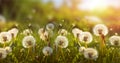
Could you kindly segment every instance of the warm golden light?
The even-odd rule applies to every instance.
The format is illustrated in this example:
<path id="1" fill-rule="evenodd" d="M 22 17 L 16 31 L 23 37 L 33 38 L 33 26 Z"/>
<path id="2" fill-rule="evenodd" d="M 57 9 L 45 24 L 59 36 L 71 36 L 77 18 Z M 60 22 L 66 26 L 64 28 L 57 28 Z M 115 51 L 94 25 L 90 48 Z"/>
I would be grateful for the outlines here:
<path id="1" fill-rule="evenodd" d="M 79 6 L 77 7 L 81 10 L 90 10 L 88 11 L 97 10 L 95 9 L 100 10 L 102 10 L 100 9 L 104 10 L 108 8 L 109 7 L 120 8 L 120 0 L 82 0 Z"/>

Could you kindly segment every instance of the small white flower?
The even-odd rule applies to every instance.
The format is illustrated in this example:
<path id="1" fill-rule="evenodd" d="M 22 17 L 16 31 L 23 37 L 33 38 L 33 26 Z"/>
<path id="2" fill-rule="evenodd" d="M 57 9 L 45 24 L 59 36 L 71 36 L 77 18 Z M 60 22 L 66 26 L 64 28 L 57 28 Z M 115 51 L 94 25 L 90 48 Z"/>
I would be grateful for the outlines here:
<path id="1" fill-rule="evenodd" d="M 32 30 L 28 29 L 25 29 L 23 32 L 23 33 L 25 36 L 30 35 L 33 33 Z"/>
<path id="2" fill-rule="evenodd" d="M 7 54 L 5 49 L 4 48 L 0 48 L 0 59 L 3 59 L 7 57 Z"/>
<path id="3" fill-rule="evenodd" d="M 55 42 L 56 46 L 63 48 L 66 48 L 68 45 L 68 39 L 64 36 L 57 36 L 57 39 L 56 37 Z"/>
<path id="4" fill-rule="evenodd" d="M 47 47 L 44 47 L 42 51 L 45 56 L 48 56 L 52 54 L 53 53 L 53 49 L 51 47 L 45 46 Z"/>
<path id="5" fill-rule="evenodd" d="M 90 48 L 86 48 L 84 52 L 84 57 L 87 59 L 96 60 L 98 57 L 98 53 L 96 49 Z"/>
<path id="6" fill-rule="evenodd" d="M 50 23 L 46 25 L 46 29 L 49 30 L 53 30 L 54 28 L 54 24 Z"/>
<path id="7" fill-rule="evenodd" d="M 65 29 L 60 29 L 58 32 L 58 34 L 63 35 L 64 35 L 64 36 L 68 34 L 67 30 Z"/>
<path id="8" fill-rule="evenodd" d="M 35 46 L 35 42 L 36 42 L 35 38 L 32 36 L 28 36 L 24 37 L 22 41 L 23 47 L 28 48 Z"/>
<path id="9" fill-rule="evenodd" d="M 12 52 L 12 48 L 10 47 L 5 47 L 6 53 L 11 53 Z"/>
<path id="10" fill-rule="evenodd" d="M 100 36 L 101 34 L 105 36 L 108 34 L 108 30 L 107 26 L 106 26 L 103 24 L 97 24 L 93 29 L 93 31 L 96 36 Z"/>
<path id="11" fill-rule="evenodd" d="M 89 32 L 82 32 L 80 36 L 79 35 L 79 39 L 82 43 L 83 42 L 89 43 L 92 42 L 93 38 L 91 33 Z"/>
<path id="12" fill-rule="evenodd" d="M 14 37 L 14 39 L 17 35 L 19 31 L 17 28 L 14 28 L 10 30 L 7 32 L 11 33 L 12 37 Z"/>
<path id="13" fill-rule="evenodd" d="M 83 31 L 77 28 L 73 28 L 75 29 L 72 29 L 72 34 L 73 32 L 74 37 L 79 37 L 82 32 Z"/>
<path id="14" fill-rule="evenodd" d="M 1 32 L 0 35 L 0 43 L 3 43 L 1 44 L 5 43 L 9 43 L 11 41 L 12 37 L 10 33 L 8 32 Z"/>
<path id="15" fill-rule="evenodd" d="M 5 23 L 6 21 L 5 17 L 1 15 L 0 16 L 0 22 L 1 22 Z"/>
<path id="16" fill-rule="evenodd" d="M 112 45 L 120 46 L 120 36 L 111 36 L 109 39 L 109 41 L 111 44 Z"/>
<path id="17" fill-rule="evenodd" d="M 86 48 L 82 46 L 83 47 L 79 47 L 79 52 L 82 53 L 84 52 Z"/>

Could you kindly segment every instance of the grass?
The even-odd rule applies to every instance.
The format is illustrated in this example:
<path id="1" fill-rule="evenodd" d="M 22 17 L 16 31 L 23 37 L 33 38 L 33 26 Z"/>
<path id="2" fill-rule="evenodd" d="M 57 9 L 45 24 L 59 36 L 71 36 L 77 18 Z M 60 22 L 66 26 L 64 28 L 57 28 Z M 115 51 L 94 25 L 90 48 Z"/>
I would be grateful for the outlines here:
<path id="1" fill-rule="evenodd" d="M 64 23 L 63 27 L 70 33 L 67 36 L 67 37 L 69 41 L 69 45 L 68 47 L 64 49 L 58 48 L 58 50 L 55 49 L 54 42 L 55 38 L 59 35 L 58 34 L 57 32 L 59 28 L 57 25 L 56 28 L 54 30 L 54 35 L 51 39 L 50 37 L 50 44 L 53 49 L 53 51 L 52 55 L 48 56 L 44 56 L 43 52 L 42 54 L 42 50 L 46 45 L 47 47 L 47 43 L 46 41 L 42 41 L 39 37 L 38 33 L 38 29 L 34 29 L 33 27 L 32 31 L 33 29 L 33 34 L 32 34 L 36 39 L 36 46 L 35 48 L 27 49 L 22 46 L 22 40 L 24 36 L 25 35 L 21 35 L 22 31 L 28 27 L 23 25 L 21 23 L 19 27 L 18 27 L 20 31 L 17 37 L 14 39 L 8 44 L 5 45 L 9 46 L 12 41 L 13 44 L 11 46 L 13 50 L 12 53 L 8 54 L 8 56 L 4 59 L 0 59 L 0 63 L 120 63 L 120 47 L 112 46 L 110 44 L 108 40 L 108 38 L 111 36 L 107 35 L 107 37 L 105 39 L 107 45 L 105 49 L 104 48 L 104 53 L 102 54 L 99 48 L 100 48 L 100 44 L 99 44 L 101 41 L 101 39 L 98 39 L 100 38 L 93 35 L 94 40 L 93 38 L 92 44 L 91 42 L 88 46 L 88 47 L 97 49 L 99 53 L 99 55 L 98 59 L 94 60 L 91 60 L 84 58 L 83 54 L 81 54 L 78 50 L 78 49 L 80 46 L 84 46 L 84 44 L 80 43 L 78 39 L 75 39 L 72 33 L 71 32 L 72 28 L 70 25 L 70 27 L 66 25 L 68 23 Z M 1 47 L 3 47 L 3 44 L 0 44 Z M 79 42 L 80 44 L 80 45 L 78 44 Z M 28 51 L 29 49 L 29 53 Z"/>

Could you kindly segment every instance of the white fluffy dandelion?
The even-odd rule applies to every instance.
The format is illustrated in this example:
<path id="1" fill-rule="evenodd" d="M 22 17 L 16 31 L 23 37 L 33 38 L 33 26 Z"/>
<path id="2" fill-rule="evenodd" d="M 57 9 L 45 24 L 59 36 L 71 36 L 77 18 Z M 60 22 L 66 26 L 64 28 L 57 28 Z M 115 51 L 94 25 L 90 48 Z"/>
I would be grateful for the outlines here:
<path id="1" fill-rule="evenodd" d="M 105 37 L 108 33 L 108 29 L 107 26 L 106 26 L 103 24 L 99 24 L 95 25 L 95 27 L 93 29 L 94 34 L 97 36 L 104 35 Z"/>
<path id="2" fill-rule="evenodd" d="M 93 38 L 91 33 L 89 32 L 82 32 L 80 36 L 79 35 L 79 40 L 82 42 L 88 43 L 92 42 Z"/>
<path id="3" fill-rule="evenodd" d="M 12 38 L 11 34 L 8 32 L 1 32 L 0 35 L 0 43 L 2 43 L 2 44 L 10 42 Z"/>
<path id="4" fill-rule="evenodd" d="M 49 32 L 44 29 L 45 28 L 40 28 L 38 31 L 38 33 L 40 37 L 41 40 L 46 41 L 48 39 L 49 35 L 49 33 L 53 34 L 51 33 L 53 32 Z M 52 36 L 53 35 L 51 35 L 51 36 Z"/>
<path id="5" fill-rule="evenodd" d="M 98 57 L 98 51 L 96 49 L 90 48 L 86 48 L 84 52 L 84 57 L 87 59 L 96 60 Z"/>
<path id="6" fill-rule="evenodd" d="M 63 35 L 64 35 L 64 36 L 68 34 L 68 31 L 65 29 L 60 29 L 58 32 L 58 34 Z"/>
<path id="7" fill-rule="evenodd" d="M 19 31 L 17 28 L 14 28 L 10 30 L 7 32 L 11 33 L 12 37 L 14 37 L 14 39 L 17 35 Z"/>
<path id="8" fill-rule="evenodd" d="M 84 52 L 86 48 L 82 46 L 83 47 L 79 47 L 79 52 L 82 53 Z"/>
<path id="9" fill-rule="evenodd" d="M 44 28 L 40 28 L 38 31 L 39 36 L 40 35 L 44 33 L 45 29 Z"/>
<path id="10" fill-rule="evenodd" d="M 32 30 L 28 29 L 25 29 L 23 32 L 23 33 L 25 36 L 30 35 L 33 33 Z"/>
<path id="11" fill-rule="evenodd" d="M 64 36 L 57 36 L 57 39 L 56 37 L 55 42 L 56 46 L 63 48 L 66 48 L 68 45 L 68 39 Z"/>
<path id="12" fill-rule="evenodd" d="M 50 23 L 46 25 L 46 29 L 49 30 L 53 30 L 54 28 L 54 24 L 52 23 Z"/>
<path id="13" fill-rule="evenodd" d="M 111 44 L 112 45 L 120 46 L 120 36 L 111 36 L 109 39 L 109 41 Z"/>
<path id="14" fill-rule="evenodd" d="M 7 54 L 12 52 L 12 48 L 8 46 L 9 47 L 5 47 L 6 52 Z"/>
<path id="15" fill-rule="evenodd" d="M 77 28 L 73 28 L 75 29 L 72 29 L 72 34 L 73 32 L 74 37 L 79 37 L 82 32 L 83 31 Z"/>
<path id="16" fill-rule="evenodd" d="M 32 36 L 27 36 L 23 38 L 22 43 L 23 47 L 28 48 L 35 46 L 35 42 L 36 42 L 35 38 Z"/>
<path id="17" fill-rule="evenodd" d="M 45 56 L 48 56 L 52 54 L 53 53 L 53 49 L 51 47 L 45 46 L 47 47 L 44 47 L 42 51 Z"/>
<path id="18" fill-rule="evenodd" d="M 0 48 L 0 59 L 3 59 L 7 57 L 7 54 L 5 49 L 4 48 Z"/>

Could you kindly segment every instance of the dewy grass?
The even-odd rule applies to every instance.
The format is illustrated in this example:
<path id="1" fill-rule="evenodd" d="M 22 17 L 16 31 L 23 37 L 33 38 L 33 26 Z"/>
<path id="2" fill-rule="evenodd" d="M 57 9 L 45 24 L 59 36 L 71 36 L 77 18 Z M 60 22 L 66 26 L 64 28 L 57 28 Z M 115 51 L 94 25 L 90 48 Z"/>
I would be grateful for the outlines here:
<path id="1" fill-rule="evenodd" d="M 8 53 L 6 57 L 2 59 L 0 55 L 0 63 L 120 63 L 120 46 L 112 45 L 108 39 L 111 36 L 105 36 L 105 38 L 100 39 L 100 35 L 99 38 L 94 35 L 90 32 L 91 33 L 93 37 L 93 41 L 88 44 L 87 43 L 87 48 L 84 49 L 83 52 L 80 52 L 79 49 L 81 47 L 85 47 L 85 44 L 82 42 L 81 42 L 79 38 L 81 35 L 74 37 L 74 35 L 71 30 L 69 26 L 63 25 L 63 26 L 67 28 L 63 28 L 68 32 L 64 36 L 58 33 L 59 29 L 56 29 L 57 27 L 52 28 L 53 34 L 51 35 L 49 35 L 48 30 L 45 28 L 44 28 L 47 34 L 45 34 L 46 37 L 44 37 L 44 34 L 45 33 L 41 34 L 43 33 L 38 34 L 38 30 L 40 29 L 34 30 L 31 29 L 31 30 L 33 33 L 28 34 L 30 35 L 26 35 L 27 33 L 27 31 L 25 35 L 24 36 L 23 32 L 26 28 L 25 28 L 20 25 L 21 27 L 19 27 L 18 28 L 19 32 L 16 37 L 15 37 L 9 42 L 5 44 L 6 46 L 6 47 L 8 46 L 12 48 L 12 52 Z M 23 38 L 27 36 L 33 36 L 35 39 L 35 45 L 29 48 L 25 48 L 22 43 Z M 64 39 L 63 36 L 64 38 L 65 36 L 68 40 L 68 44 L 66 47 L 64 41 L 63 43 Z M 58 37 L 56 36 L 60 36 L 63 39 L 58 38 L 59 41 L 57 42 L 60 43 L 56 45 L 55 40 Z M 105 46 L 105 49 L 101 47 L 104 44 L 100 45 L 101 41 L 106 41 L 104 42 Z M 40 35 L 42 35 L 45 39 L 47 38 L 48 40 L 42 40 L 40 37 Z M 89 48 L 91 48 L 96 51 L 99 53 L 94 52 L 90 49 L 89 51 Z M 0 44 L 0 47 L 3 48 L 4 48 L 3 46 L 4 44 Z M 31 44 L 32 43 L 28 44 L 25 46 L 31 45 Z M 101 50 L 102 48 L 104 52 L 101 52 Z M 64 46 L 64 48 L 59 47 L 61 46 Z M 86 31 L 82 30 L 83 32 L 87 32 Z M 45 47 L 49 47 L 45 49 L 44 48 Z M 3 39 L 3 38 L 0 38 L 0 40 Z M 84 56 L 87 54 L 87 57 Z M 22 29 L 21 31 L 21 28 L 22 27 L 23 31 Z M 88 38 L 85 39 L 88 40 Z M 43 48 L 44 52 L 43 54 Z M 58 25 L 53 25 L 56 26 Z M 0 52 L 1 54 L 1 49 Z M 3 30 L 2 32 L 4 32 Z M 90 31 L 87 31 L 88 32 Z M 1 34 L 0 36 L 1 37 Z M 66 41 L 66 38 L 65 40 Z"/>

